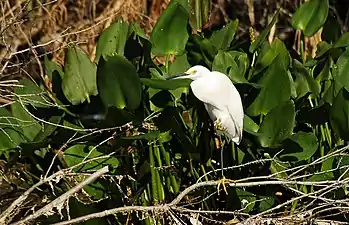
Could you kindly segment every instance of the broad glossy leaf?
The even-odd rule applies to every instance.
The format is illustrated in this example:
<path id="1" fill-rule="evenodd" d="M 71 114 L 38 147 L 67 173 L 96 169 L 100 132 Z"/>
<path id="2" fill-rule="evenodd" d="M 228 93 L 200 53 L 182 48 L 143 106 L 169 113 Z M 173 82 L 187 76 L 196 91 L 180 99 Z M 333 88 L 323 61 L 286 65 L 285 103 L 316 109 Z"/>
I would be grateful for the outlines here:
<path id="1" fill-rule="evenodd" d="M 101 147 L 94 148 L 94 146 L 81 144 L 77 144 L 77 145 L 72 146 L 65 150 L 64 153 L 63 158 L 69 168 L 70 167 L 75 166 L 83 161 L 86 156 L 86 160 L 95 158 L 100 157 L 105 155 L 105 153 L 100 151 Z M 113 167 L 111 168 L 116 168 L 120 165 L 119 160 L 112 156 L 108 158 L 97 159 L 78 167 L 73 170 L 76 171 L 80 171 L 78 172 L 87 171 L 92 171 L 100 169 L 105 166 L 107 165 Z"/>
<path id="2" fill-rule="evenodd" d="M 276 13 L 274 15 L 271 21 L 268 25 L 262 32 L 258 37 L 250 46 L 249 51 L 252 53 L 256 51 L 264 41 L 265 39 L 276 22 L 279 14 L 280 9 L 278 9 Z"/>
<path id="3" fill-rule="evenodd" d="M 168 6 L 161 15 L 159 19 L 154 27 L 152 32 L 150 36 L 150 41 L 152 44 L 152 51 L 155 55 L 159 56 L 170 55 L 168 54 L 177 55 L 183 54 L 185 50 L 185 46 L 189 37 L 187 30 L 187 26 L 189 15 L 187 10 L 181 4 L 176 1 L 171 1 Z"/>
<path id="4" fill-rule="evenodd" d="M 95 148 L 92 146 L 81 144 L 77 144 L 65 150 L 64 153 L 63 158 L 69 168 L 80 163 L 84 160 L 88 160 L 96 158 L 105 156 L 106 154 L 104 152 L 100 151 L 101 147 Z M 80 166 L 74 169 L 75 172 L 91 172 L 100 169 L 105 166 L 108 166 L 114 169 L 119 168 L 119 160 L 112 156 L 108 158 L 102 158 L 91 161 Z M 85 186 L 83 189 L 91 196 L 96 199 L 99 200 L 105 196 L 106 189 L 105 185 L 102 185 L 100 181 L 97 180 L 90 184 Z M 86 177 L 76 177 L 81 179 L 86 179 Z"/>
<path id="5" fill-rule="evenodd" d="M 106 30 L 103 31 L 98 40 L 96 50 L 96 62 L 98 62 L 100 57 L 100 56 L 104 56 L 111 55 L 116 53 L 122 55 L 124 54 L 124 50 L 126 43 L 126 42 L 130 35 L 131 31 L 131 26 L 127 23 L 121 20 L 118 20 L 118 21 L 109 26 Z"/>
<path id="6" fill-rule="evenodd" d="M 57 128 L 58 127 L 53 124 L 59 124 L 62 119 L 62 116 L 53 116 L 47 121 L 51 124 L 45 123 L 44 123 L 42 128 L 38 133 L 34 140 L 36 142 L 43 141 L 53 133 Z"/>
<path id="7" fill-rule="evenodd" d="M 316 77 L 316 81 L 319 83 L 328 81 L 332 79 L 331 68 L 330 64 L 331 65 L 332 64 L 330 60 L 327 60 L 325 63 L 325 64 L 318 76 Z"/>
<path id="8" fill-rule="evenodd" d="M 283 143 L 284 149 L 284 151 L 280 154 L 280 158 L 288 161 L 297 159 L 296 160 L 298 161 L 307 160 L 312 156 L 314 155 L 318 148 L 318 142 L 317 138 L 313 133 L 299 132 L 295 134 L 294 134 L 288 139 Z"/>
<path id="9" fill-rule="evenodd" d="M 190 64 L 188 63 L 187 54 L 182 54 L 184 55 L 177 56 L 174 61 L 169 67 L 169 74 L 174 74 L 181 73 L 186 71 L 190 68 Z"/>
<path id="10" fill-rule="evenodd" d="M 132 26 L 132 31 L 137 35 L 142 38 L 146 40 L 148 40 L 148 38 L 144 31 L 139 25 L 140 24 L 135 23 L 134 24 L 130 24 L 131 28 Z"/>
<path id="11" fill-rule="evenodd" d="M 296 98 L 297 96 L 296 86 L 291 73 L 289 70 L 287 72 L 291 87 L 291 96 L 292 98 Z"/>
<path id="12" fill-rule="evenodd" d="M 228 68 L 232 66 L 233 63 L 235 68 L 237 65 L 232 56 L 228 53 L 221 50 L 219 50 L 217 55 L 216 55 L 212 64 L 212 71 L 217 71 L 226 74 L 228 73 Z"/>
<path id="13" fill-rule="evenodd" d="M 46 75 L 50 78 L 51 81 L 52 79 L 52 75 L 54 71 L 57 71 L 61 78 L 63 79 L 64 73 L 61 67 L 53 61 L 49 60 L 46 55 L 44 61 L 45 71 Z"/>
<path id="14" fill-rule="evenodd" d="M 322 162 L 321 169 L 321 173 L 315 174 L 308 179 L 310 181 L 326 181 L 331 180 L 334 178 L 333 169 L 337 167 L 334 163 L 335 158 L 333 157 L 328 157 Z M 326 154 L 333 154 L 333 150 L 331 150 Z"/>
<path id="15" fill-rule="evenodd" d="M 179 3 L 189 12 L 190 8 L 189 10 L 189 1 L 187 0 L 173 0 Z"/>
<path id="16" fill-rule="evenodd" d="M 342 138 L 347 141 L 349 140 L 349 92 L 344 88 L 342 88 L 334 100 L 333 103 L 332 107 L 330 109 L 330 119 L 331 125 L 334 131 Z"/>
<path id="17" fill-rule="evenodd" d="M 252 211 L 255 205 L 256 199 L 257 199 L 255 194 L 252 193 L 239 188 L 236 188 L 236 193 L 240 201 L 241 207 L 245 213 Z"/>
<path id="18" fill-rule="evenodd" d="M 303 31 L 306 36 L 311 36 L 315 34 L 325 23 L 328 15 L 329 5 L 329 1 L 327 0 L 309 0 L 300 6 L 292 17 L 292 19 L 291 23 L 293 27 L 293 28 L 298 29 Z"/>
<path id="19" fill-rule="evenodd" d="M 190 17 L 189 18 L 189 23 L 193 30 L 196 31 L 201 31 L 201 30 L 205 23 L 206 24 L 209 19 L 210 12 L 211 8 L 211 1 L 209 0 L 203 0 L 199 1 L 193 0 L 188 1 L 186 0 L 184 1 L 189 2 L 190 6 L 189 7 L 191 12 L 189 13 Z"/>
<path id="20" fill-rule="evenodd" d="M 247 55 L 237 55 L 235 51 L 234 53 L 228 52 L 224 52 L 220 49 L 215 57 L 212 66 L 212 71 L 217 71 L 225 74 L 235 83 L 247 83 L 249 82 L 245 79 L 244 75 L 247 69 L 247 65 L 246 65 L 247 59 Z M 238 65 L 236 61 L 238 61 L 240 65 Z M 242 61 L 246 60 L 245 62 Z"/>
<path id="21" fill-rule="evenodd" d="M 158 79 L 163 80 L 165 79 L 161 73 L 155 68 L 149 68 L 150 74 L 152 79 Z"/>
<path id="22" fill-rule="evenodd" d="M 287 179 L 289 177 L 285 171 L 286 170 L 290 167 L 290 163 L 288 162 L 276 161 L 274 158 L 270 164 L 269 169 L 272 174 L 277 178 L 283 179 Z M 272 157 L 268 154 L 270 153 L 264 153 L 264 157 L 268 159 L 272 159 Z"/>
<path id="23" fill-rule="evenodd" d="M 289 77 L 285 68 L 283 64 L 280 56 L 277 56 L 271 65 L 263 76 L 260 80 L 259 83 L 262 87 L 260 92 L 257 97 L 252 104 L 248 107 L 247 111 L 250 116 L 256 116 L 261 114 L 266 115 L 269 111 L 269 110 L 277 106 L 290 99 L 291 95 L 291 85 Z"/>
<path id="24" fill-rule="evenodd" d="M 347 50 L 339 57 L 333 71 L 333 76 L 335 80 L 340 86 L 338 87 L 336 85 L 336 88 L 338 88 L 345 87 L 348 92 L 349 88 L 349 78 L 348 74 L 349 68 L 349 50 Z"/>
<path id="25" fill-rule="evenodd" d="M 32 81 L 26 78 L 22 78 L 19 83 L 24 87 L 16 88 L 15 91 L 17 98 L 20 98 L 21 102 L 25 105 L 31 105 L 35 107 L 48 108 L 50 103 L 50 101 L 47 95 L 45 90 L 43 90 Z"/>
<path id="26" fill-rule="evenodd" d="M 237 30 L 238 24 L 239 23 L 237 19 L 235 20 L 230 22 L 221 29 L 217 31 L 214 32 L 210 38 L 209 38 L 211 42 L 217 49 L 226 50 L 228 49 L 230 45 L 234 38 L 236 30 Z"/>
<path id="27" fill-rule="evenodd" d="M 262 147 L 275 147 L 281 143 L 282 141 L 291 136 L 295 122 L 295 106 L 293 101 L 289 100 L 283 104 L 278 106 L 274 108 L 267 114 L 263 120 L 262 124 L 260 125 L 259 134 L 258 138 Z"/>
<path id="28" fill-rule="evenodd" d="M 235 51 L 229 51 L 228 53 L 233 57 L 238 67 L 237 68 L 233 68 L 233 66 L 229 72 L 229 76 L 234 80 L 236 78 L 232 78 L 236 76 L 244 79 L 246 73 L 250 65 L 250 62 L 247 54 L 243 52 Z M 232 74 L 230 73 L 234 71 L 237 72 L 237 76 L 236 74 Z"/>
<path id="29" fill-rule="evenodd" d="M 349 32 L 345 32 L 347 33 L 342 34 L 336 42 L 335 41 L 334 47 L 345 47 L 349 46 Z"/>
<path id="30" fill-rule="evenodd" d="M 319 58 L 327 53 L 332 47 L 333 46 L 324 41 L 322 41 L 318 43 L 317 47 L 316 56 L 315 58 Z"/>
<path id="31" fill-rule="evenodd" d="M 120 55 L 114 55 L 101 58 L 98 65 L 97 74 L 98 89 L 103 103 L 106 107 L 115 107 L 121 109 L 126 108 L 130 110 L 134 110 L 139 106 L 141 99 L 141 86 L 140 79 L 136 71 L 136 68 L 124 57 Z"/>
<path id="32" fill-rule="evenodd" d="M 170 131 L 162 132 L 158 131 L 154 131 L 152 132 L 151 132 L 139 135 L 134 136 L 130 136 L 122 137 L 122 139 L 129 140 L 142 140 L 155 141 L 153 140 L 159 141 L 162 143 L 164 143 L 169 141 L 172 139 L 172 135 L 171 135 Z"/>
<path id="33" fill-rule="evenodd" d="M 308 93 L 310 92 L 312 97 L 316 97 L 320 92 L 320 84 L 317 82 L 315 80 L 309 73 L 309 69 L 308 71 L 299 61 L 295 60 L 293 60 L 293 67 L 292 67 L 294 75 L 296 76 L 295 82 L 297 93 L 297 98 L 300 98 L 304 96 Z"/>
<path id="34" fill-rule="evenodd" d="M 13 116 L 18 119 L 18 123 L 20 126 L 22 130 L 23 134 L 27 141 L 33 141 L 34 139 L 41 130 L 41 125 L 28 113 L 28 109 L 23 107 L 19 102 L 17 102 L 11 105 L 12 113 Z"/>
<path id="35" fill-rule="evenodd" d="M 335 91 L 335 85 L 336 81 L 332 80 L 334 81 L 326 81 L 325 85 L 326 83 L 328 86 L 325 90 L 323 97 L 323 99 L 322 99 L 324 102 L 329 104 L 332 105 L 333 101 L 337 95 L 338 93 L 339 92 Z"/>
<path id="36" fill-rule="evenodd" d="M 243 125 L 243 130 L 249 133 L 254 135 L 258 135 L 259 126 L 249 117 L 246 115 L 244 116 Z"/>
<path id="37" fill-rule="evenodd" d="M 155 79 L 142 78 L 140 79 L 142 83 L 152 88 L 156 89 L 169 90 L 173 90 L 184 87 L 189 87 L 189 86 L 192 81 L 192 80 L 188 78 L 182 79 L 165 80 Z"/>
<path id="38" fill-rule="evenodd" d="M 0 155 L 2 150 L 3 151 L 14 148 L 18 147 L 19 143 L 25 142 L 24 137 L 23 139 L 21 128 L 16 119 L 7 111 L 5 107 L 0 107 Z"/>
<path id="39" fill-rule="evenodd" d="M 188 59 L 192 65 L 201 64 L 206 64 L 210 69 L 212 66 L 212 62 L 218 51 L 217 50 L 209 40 L 205 38 L 200 35 L 196 34 L 197 35 L 191 35 L 186 47 Z"/>
<path id="40" fill-rule="evenodd" d="M 260 204 L 258 204 L 258 208 L 259 212 L 263 212 L 273 207 L 275 202 L 275 196 L 259 196 L 259 200 L 260 198 L 261 200 Z"/>
<path id="41" fill-rule="evenodd" d="M 335 13 L 329 13 L 326 23 L 324 24 L 321 36 L 322 36 L 322 40 L 332 44 L 336 42 L 339 38 L 341 34 L 342 28 L 336 15 L 333 14 Z"/>
<path id="42" fill-rule="evenodd" d="M 290 56 L 287 49 L 283 42 L 279 39 L 275 38 L 273 42 L 269 45 L 269 43 L 268 42 L 264 42 L 260 51 L 257 58 L 256 63 L 254 74 L 258 73 L 265 68 L 270 65 L 277 56 L 280 55 L 281 59 L 281 61 L 286 69 L 289 67 L 291 60 Z"/>
<path id="43" fill-rule="evenodd" d="M 67 50 L 66 55 L 64 69 L 64 76 L 62 82 L 62 89 L 65 96 L 73 105 L 76 105 L 82 103 L 86 100 L 90 103 L 90 95 L 97 95 L 98 93 L 96 82 L 96 65 L 90 61 L 87 55 L 77 46 L 69 46 Z"/>

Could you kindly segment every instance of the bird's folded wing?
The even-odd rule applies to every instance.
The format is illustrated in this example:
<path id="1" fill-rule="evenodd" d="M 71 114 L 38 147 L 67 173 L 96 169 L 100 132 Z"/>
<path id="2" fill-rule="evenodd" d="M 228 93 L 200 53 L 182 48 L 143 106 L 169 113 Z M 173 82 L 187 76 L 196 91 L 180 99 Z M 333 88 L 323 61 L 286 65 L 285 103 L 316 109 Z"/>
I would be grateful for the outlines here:
<path id="1" fill-rule="evenodd" d="M 190 85 L 194 95 L 201 101 L 204 103 L 206 103 L 218 108 L 222 107 L 225 103 L 226 94 L 229 94 L 229 90 L 224 90 L 224 84 L 223 86 L 219 79 L 218 81 L 215 77 L 208 76 L 196 80 L 192 82 L 191 83 Z"/>

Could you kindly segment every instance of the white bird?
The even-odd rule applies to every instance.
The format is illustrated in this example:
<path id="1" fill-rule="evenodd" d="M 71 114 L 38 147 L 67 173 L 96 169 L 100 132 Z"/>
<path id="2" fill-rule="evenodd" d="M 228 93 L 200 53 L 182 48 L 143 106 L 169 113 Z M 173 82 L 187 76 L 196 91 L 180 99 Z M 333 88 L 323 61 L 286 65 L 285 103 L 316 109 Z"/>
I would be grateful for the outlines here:
<path id="1" fill-rule="evenodd" d="M 214 123 L 214 128 L 219 136 L 223 133 L 232 141 L 239 145 L 242 138 L 244 113 L 240 94 L 239 93 L 228 76 L 220 72 L 208 70 L 206 67 L 198 65 L 192 67 L 184 73 L 171 76 L 166 79 L 171 79 L 188 78 L 193 80 L 190 85 L 193 93 L 200 101 L 202 101 L 210 117 Z M 222 176 L 223 174 L 223 151 L 221 151 L 221 162 Z"/>
<path id="2" fill-rule="evenodd" d="M 214 71 L 210 71 L 204 66 L 197 65 L 192 67 L 184 73 L 171 76 L 166 79 L 171 79 L 188 78 L 193 80 L 190 85 L 194 95 L 201 101 L 202 101 L 211 119 L 214 123 L 216 132 L 219 134 L 223 133 L 231 140 L 237 144 L 240 144 L 242 138 L 244 113 L 240 94 L 239 93 L 228 76 L 220 72 Z"/>

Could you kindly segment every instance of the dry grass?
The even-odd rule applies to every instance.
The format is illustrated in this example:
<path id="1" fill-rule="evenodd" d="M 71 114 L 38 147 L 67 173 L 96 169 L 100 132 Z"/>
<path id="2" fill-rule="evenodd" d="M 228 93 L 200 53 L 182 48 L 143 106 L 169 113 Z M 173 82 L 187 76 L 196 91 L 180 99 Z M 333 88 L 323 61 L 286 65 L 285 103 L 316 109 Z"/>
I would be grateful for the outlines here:
<path id="1" fill-rule="evenodd" d="M 18 0 L 14 1 L 8 0 L 0 2 L 0 60 L 2 65 L 0 78 L 5 79 L 5 74 L 13 76 L 26 74 L 37 78 L 40 72 L 39 63 L 35 61 L 35 54 L 41 61 L 44 55 L 50 53 L 54 61 L 60 64 L 64 63 L 64 48 L 67 44 L 72 42 L 79 43 L 80 47 L 86 51 L 92 60 L 94 60 L 95 54 L 95 48 L 98 35 L 114 21 L 121 18 L 125 21 L 134 23 L 136 22 L 149 33 L 164 8 L 168 5 L 169 0 L 160 0 L 154 1 L 149 7 L 146 0 L 126 0 L 122 1 L 118 0 L 95 0 L 91 1 L 83 0 L 72 1 L 66 0 L 57 0 L 53 1 L 47 0 Z M 149 12 L 146 10 L 150 8 Z"/>

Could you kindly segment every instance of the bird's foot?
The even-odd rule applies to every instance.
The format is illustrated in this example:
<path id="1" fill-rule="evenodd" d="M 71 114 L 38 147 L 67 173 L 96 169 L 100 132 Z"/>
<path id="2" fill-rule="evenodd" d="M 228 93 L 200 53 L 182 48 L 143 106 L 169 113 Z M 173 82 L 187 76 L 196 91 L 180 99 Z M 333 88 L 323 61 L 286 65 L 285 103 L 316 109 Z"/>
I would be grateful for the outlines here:
<path id="1" fill-rule="evenodd" d="M 230 183 L 234 182 L 234 180 L 226 179 L 224 175 L 220 181 L 219 179 L 219 182 L 217 186 L 217 190 L 219 194 L 220 192 L 220 188 L 221 184 L 223 187 L 224 192 L 225 190 L 226 195 L 228 195 L 227 188 L 226 190 L 226 185 L 228 185 Z"/>
<path id="2" fill-rule="evenodd" d="M 214 125 L 217 131 L 225 131 L 225 129 L 222 124 L 222 121 L 219 119 L 217 119 L 214 123 Z"/>

